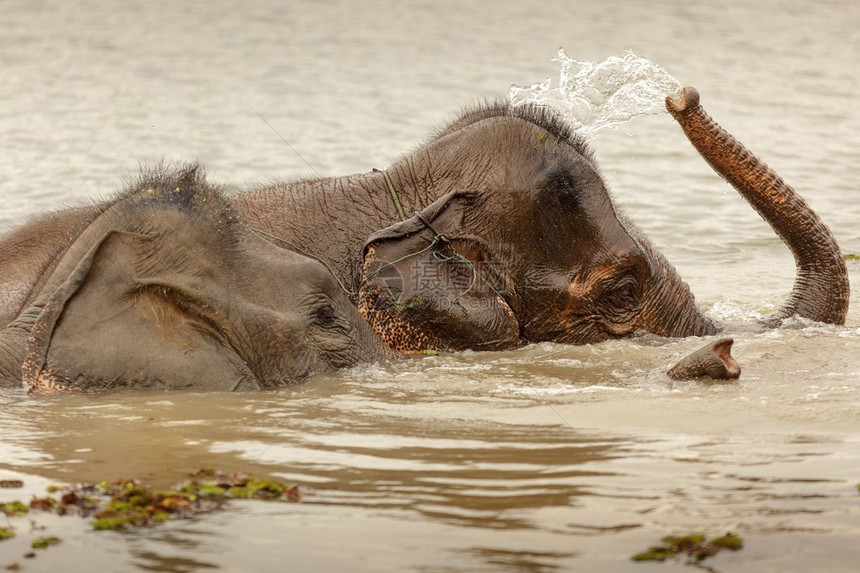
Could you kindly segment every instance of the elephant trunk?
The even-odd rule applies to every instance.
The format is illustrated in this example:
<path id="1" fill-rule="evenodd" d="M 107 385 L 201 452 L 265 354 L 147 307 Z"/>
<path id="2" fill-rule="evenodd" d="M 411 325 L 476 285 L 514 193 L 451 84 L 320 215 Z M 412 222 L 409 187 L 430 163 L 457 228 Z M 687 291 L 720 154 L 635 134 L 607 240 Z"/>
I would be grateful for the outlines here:
<path id="1" fill-rule="evenodd" d="M 26 343 L 36 319 L 41 311 L 41 307 L 31 305 L 20 317 L 13 321 L 5 328 L 0 331 L 0 388 L 9 387 L 22 388 L 22 366 L 26 357 Z"/>
<path id="2" fill-rule="evenodd" d="M 23 354 L 18 348 L 23 348 L 23 343 L 5 330 L 0 333 L 0 388 L 11 387 L 21 387 L 21 365 L 24 359 Z"/>
<path id="3" fill-rule="evenodd" d="M 711 342 L 683 359 L 667 372 L 668 376 L 675 380 L 688 380 L 706 376 L 716 380 L 738 379 L 741 373 L 741 369 L 737 362 L 731 355 L 731 348 L 734 341 L 730 338 L 724 338 L 713 342 Z"/>
<path id="4" fill-rule="evenodd" d="M 703 336 L 715 334 L 718 329 L 711 319 L 702 312 L 697 305 L 688 285 L 684 282 L 662 253 L 655 249 L 646 240 L 640 240 L 641 247 L 652 262 L 652 275 L 645 304 L 639 318 L 639 327 L 648 332 L 667 337 Z"/>
<path id="5" fill-rule="evenodd" d="M 678 121 L 691 143 L 716 172 L 733 186 L 770 225 L 794 255 L 797 271 L 793 291 L 784 307 L 766 320 L 770 325 L 795 314 L 816 321 L 844 325 L 848 307 L 849 287 L 846 265 L 833 234 L 801 196 L 778 175 L 715 122 L 699 105 L 699 93 L 693 88 L 683 88 L 679 98 L 666 98 L 666 106 L 671 115 Z"/>

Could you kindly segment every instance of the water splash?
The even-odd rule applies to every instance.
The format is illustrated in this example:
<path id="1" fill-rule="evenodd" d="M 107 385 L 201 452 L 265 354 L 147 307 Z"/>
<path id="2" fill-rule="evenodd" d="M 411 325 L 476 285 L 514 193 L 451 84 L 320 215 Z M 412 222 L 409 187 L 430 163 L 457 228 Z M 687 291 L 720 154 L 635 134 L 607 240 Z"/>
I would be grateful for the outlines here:
<path id="1" fill-rule="evenodd" d="M 664 69 L 656 64 L 629 51 L 622 57 L 614 56 L 598 63 L 578 61 L 567 56 L 563 49 L 559 49 L 557 58 L 552 59 L 561 63 L 561 68 L 558 87 L 552 88 L 550 78 L 527 87 L 512 86 L 508 93 L 512 105 L 535 104 L 553 107 L 560 112 L 583 134 L 590 135 L 606 127 L 614 128 L 640 115 L 654 115 L 665 113 L 664 101 L 667 96 L 678 96 L 682 85 Z"/>

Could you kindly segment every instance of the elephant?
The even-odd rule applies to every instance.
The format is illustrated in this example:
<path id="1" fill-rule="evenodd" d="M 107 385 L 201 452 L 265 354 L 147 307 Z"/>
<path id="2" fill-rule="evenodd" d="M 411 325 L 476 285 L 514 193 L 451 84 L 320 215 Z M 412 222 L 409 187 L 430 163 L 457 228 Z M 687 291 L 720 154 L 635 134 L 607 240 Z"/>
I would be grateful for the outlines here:
<path id="1" fill-rule="evenodd" d="M 330 271 L 357 309 L 387 346 L 400 353 L 505 349 L 536 342 L 586 344 L 649 333 L 664 337 L 711 336 L 725 329 L 699 310 L 689 288 L 665 257 L 613 203 L 588 144 L 557 114 L 546 107 L 518 106 L 502 101 L 470 108 L 416 149 L 385 169 L 339 177 L 319 178 L 252 186 L 226 198 L 236 216 L 248 230 L 273 245 L 316 260 Z M 755 157 L 705 113 L 694 88 L 686 88 L 678 98 L 667 98 L 666 105 L 701 155 L 757 210 L 793 252 L 797 265 L 796 281 L 786 304 L 763 323 L 768 328 L 795 314 L 816 321 L 843 325 L 847 313 L 849 289 L 846 267 L 833 234 L 806 202 L 762 161 Z M 42 216 L 0 239 L 0 324 L 13 320 L 31 302 L 70 243 L 107 208 L 103 203 Z"/>
<path id="2" fill-rule="evenodd" d="M 478 350 L 498 350 L 534 342 L 585 344 L 647 332 L 666 337 L 708 336 L 724 329 L 700 311 L 687 285 L 646 236 L 614 206 L 588 145 L 550 109 L 499 103 L 470 109 L 416 150 L 385 169 L 341 178 L 308 180 L 247 190 L 233 199 L 239 214 L 255 230 L 276 244 L 310 253 L 326 261 L 349 289 L 364 316 L 388 345 L 400 352 Z M 848 308 L 849 289 L 846 266 L 833 234 L 796 192 L 703 112 L 696 89 L 687 88 L 676 98 L 667 98 L 666 105 L 701 155 L 754 206 L 793 252 L 797 263 L 796 281 L 788 302 L 764 323 L 769 328 L 795 314 L 820 322 L 843 324 Z"/>
<path id="3" fill-rule="evenodd" d="M 148 169 L 122 193 L 98 209 L 99 215 L 75 238 L 24 311 L 0 332 L 0 386 L 24 386 L 32 392 L 94 392 L 127 389 L 232 391 L 274 388 L 306 379 L 313 374 L 383 359 L 393 354 L 371 329 L 325 267 L 318 261 L 274 246 L 243 226 L 221 189 L 208 183 L 201 167 L 194 164 Z"/>

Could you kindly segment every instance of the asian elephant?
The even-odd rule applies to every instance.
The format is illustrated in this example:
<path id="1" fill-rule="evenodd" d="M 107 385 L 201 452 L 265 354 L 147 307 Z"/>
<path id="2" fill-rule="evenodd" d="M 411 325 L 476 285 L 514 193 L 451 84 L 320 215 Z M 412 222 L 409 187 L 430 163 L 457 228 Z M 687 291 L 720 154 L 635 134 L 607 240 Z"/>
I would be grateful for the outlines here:
<path id="1" fill-rule="evenodd" d="M 316 260 L 276 247 L 248 230 L 218 189 L 207 183 L 198 165 L 151 169 L 114 200 L 99 208 L 100 213 L 76 238 L 18 318 L 0 332 L 0 386 L 23 386 L 35 392 L 102 391 L 126 388 L 213 390 L 266 389 L 305 379 L 312 374 L 387 357 L 392 354 L 361 317 L 327 269 Z"/>
<path id="2" fill-rule="evenodd" d="M 500 349 L 538 341 L 583 344 L 648 332 L 669 338 L 715 334 L 720 328 L 699 310 L 685 282 L 649 241 L 613 204 L 588 145 L 549 109 L 498 104 L 468 111 L 419 148 L 385 170 L 339 178 L 303 181 L 248 190 L 233 199 L 240 216 L 263 236 L 283 246 L 309 252 L 327 262 L 350 289 L 362 313 L 390 347 L 406 352 L 420 350 Z M 666 104 L 702 156 L 752 204 L 795 254 L 798 275 L 787 304 L 765 323 L 771 327 L 794 313 L 816 321 L 843 324 L 847 310 L 849 289 L 846 266 L 832 233 L 793 189 L 709 118 L 699 104 L 698 92 L 689 87 L 677 101 L 668 98 Z"/>
<path id="3" fill-rule="evenodd" d="M 588 145 L 550 109 L 497 103 L 469 110 L 417 149 L 383 170 L 334 178 L 309 179 L 249 188 L 227 198 L 238 219 L 251 232 L 277 246 L 312 258 L 328 268 L 385 344 L 398 351 L 501 349 L 539 341 L 584 344 L 646 332 L 668 337 L 705 336 L 721 329 L 698 309 L 687 285 L 649 240 L 614 206 Z M 679 100 L 667 100 L 667 106 L 701 154 L 752 204 L 794 253 L 798 270 L 794 288 L 785 306 L 765 323 L 771 326 L 794 313 L 821 322 L 843 324 L 848 308 L 847 269 L 832 233 L 796 192 L 710 119 L 700 107 L 696 91 L 688 88 Z M 0 324 L 14 319 L 31 303 L 68 245 L 107 207 L 99 204 L 44 216 L 0 239 Z"/>

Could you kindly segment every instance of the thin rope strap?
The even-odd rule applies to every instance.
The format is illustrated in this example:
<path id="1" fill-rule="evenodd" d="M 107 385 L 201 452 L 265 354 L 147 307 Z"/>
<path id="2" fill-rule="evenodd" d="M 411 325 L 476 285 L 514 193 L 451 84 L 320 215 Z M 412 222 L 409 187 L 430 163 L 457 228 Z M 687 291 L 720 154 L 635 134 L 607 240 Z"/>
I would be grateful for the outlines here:
<path id="1" fill-rule="evenodd" d="M 394 187 L 393 183 L 387 170 L 382 170 L 383 175 L 385 179 L 389 192 L 396 209 L 401 221 L 405 221 L 407 218 L 405 214 L 404 210 L 400 202 L 399 197 Z"/>
<path id="2" fill-rule="evenodd" d="M 447 244 L 449 243 L 448 239 L 442 234 L 437 231 L 430 222 L 426 219 L 422 213 L 416 211 L 414 216 L 430 230 L 434 235 L 440 241 Z"/>
<path id="3" fill-rule="evenodd" d="M 353 298 L 358 296 L 358 291 L 352 291 L 346 287 L 333 267 L 328 261 L 309 252 L 294 243 L 266 232 L 261 229 L 248 225 L 248 229 L 272 240 L 283 243 L 291 247 L 297 252 L 317 261 L 324 265 L 347 296 Z M 380 266 L 359 282 L 359 289 L 369 282 L 385 268 L 392 267 L 405 260 L 422 254 L 433 249 L 437 244 L 442 243 L 451 246 L 448 239 L 443 235 L 438 233 L 423 217 L 419 217 L 428 227 L 436 233 L 427 246 L 413 253 L 409 253 L 391 262 L 380 261 Z M 472 262 L 452 248 L 455 253 L 451 256 L 446 256 L 439 253 L 433 253 L 435 260 L 443 263 L 455 261 L 465 264 L 472 271 L 472 278 L 466 290 L 456 297 L 457 301 L 473 289 L 478 279 L 487 286 L 491 291 L 504 300 L 503 295 L 480 273 Z"/>

